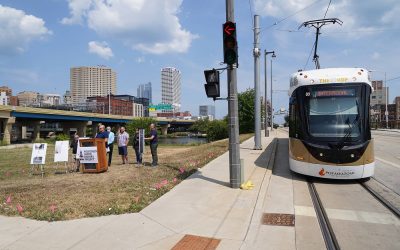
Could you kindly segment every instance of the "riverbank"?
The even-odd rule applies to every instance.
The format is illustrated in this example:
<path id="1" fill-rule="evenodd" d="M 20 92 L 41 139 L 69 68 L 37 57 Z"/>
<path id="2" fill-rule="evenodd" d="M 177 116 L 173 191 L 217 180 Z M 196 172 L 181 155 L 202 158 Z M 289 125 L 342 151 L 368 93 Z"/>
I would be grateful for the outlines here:
<path id="1" fill-rule="evenodd" d="M 99 174 L 86 174 L 76 173 L 60 174 L 64 169 L 63 165 L 57 166 L 53 163 L 54 145 L 49 145 L 46 159 L 45 178 L 38 175 L 31 176 L 29 172 L 30 167 L 29 163 L 32 150 L 28 148 L 12 149 L 5 149 L 0 156 L 0 199 L 4 200 L 0 204 L 0 214 L 11 216 L 19 215 L 24 217 L 41 220 L 64 220 L 113 214 L 119 214 L 139 211 L 170 190 L 176 185 L 213 159 L 227 151 L 228 147 L 228 139 L 210 143 L 192 146 L 177 146 L 159 145 L 159 167 L 155 169 L 148 167 L 137 168 L 135 164 L 121 165 L 121 160 L 115 147 L 112 167 L 107 172 Z M 151 159 L 150 151 L 147 147 L 144 157 L 145 162 L 149 167 Z M 129 148 L 129 161 L 133 162 L 134 153 L 132 148 Z M 251 133 L 240 137 L 241 141 L 251 138 Z"/>

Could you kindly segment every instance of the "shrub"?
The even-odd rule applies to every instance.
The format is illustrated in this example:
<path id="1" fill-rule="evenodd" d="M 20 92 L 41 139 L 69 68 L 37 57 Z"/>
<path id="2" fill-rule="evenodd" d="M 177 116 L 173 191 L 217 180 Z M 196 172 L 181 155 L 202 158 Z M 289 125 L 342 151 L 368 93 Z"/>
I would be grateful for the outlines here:
<path id="1" fill-rule="evenodd" d="M 70 140 L 70 136 L 66 134 L 58 134 L 56 137 L 56 141 L 61 141 Z"/>
<path id="2" fill-rule="evenodd" d="M 225 120 L 214 120 L 208 123 L 206 134 L 207 132 L 207 137 L 209 141 L 214 141 L 223 139 L 228 138 L 228 126 Z"/>

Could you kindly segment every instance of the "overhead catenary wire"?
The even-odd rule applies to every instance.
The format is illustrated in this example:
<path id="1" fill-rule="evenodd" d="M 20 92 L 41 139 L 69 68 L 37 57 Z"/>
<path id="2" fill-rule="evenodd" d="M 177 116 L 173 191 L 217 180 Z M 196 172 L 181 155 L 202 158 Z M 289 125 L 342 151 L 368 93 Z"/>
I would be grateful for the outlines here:
<path id="1" fill-rule="evenodd" d="M 279 20 L 271 25 L 264 28 L 260 30 L 260 33 L 279 24 L 303 11 L 310 7 L 316 3 L 321 1 L 323 0 L 317 0 L 313 2 L 299 10 Z"/>
<path id="2" fill-rule="evenodd" d="M 248 0 L 249 8 L 250 12 L 250 16 L 252 24 L 252 27 L 254 27 L 254 19 L 253 18 L 254 14 L 251 3 L 251 0 Z"/>
<path id="3" fill-rule="evenodd" d="M 323 18 L 326 18 L 327 13 L 331 4 L 331 1 L 333 0 L 330 0 L 328 4 L 328 6 L 325 13 Z"/>

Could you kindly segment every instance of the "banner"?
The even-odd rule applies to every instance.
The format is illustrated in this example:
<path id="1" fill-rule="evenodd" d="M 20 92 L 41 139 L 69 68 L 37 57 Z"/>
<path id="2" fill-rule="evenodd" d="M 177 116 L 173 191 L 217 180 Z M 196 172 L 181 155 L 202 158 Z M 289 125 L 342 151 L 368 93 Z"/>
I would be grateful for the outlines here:
<path id="1" fill-rule="evenodd" d="M 32 149 L 31 161 L 30 164 L 45 164 L 46 155 L 47 149 L 47 143 L 34 143 Z"/>
<path id="2" fill-rule="evenodd" d="M 79 158 L 81 163 L 98 163 L 97 152 L 97 147 L 80 147 Z"/>
<path id="3" fill-rule="evenodd" d="M 56 141 L 55 145 L 55 149 L 54 162 L 68 162 L 68 157 L 69 141 Z"/>

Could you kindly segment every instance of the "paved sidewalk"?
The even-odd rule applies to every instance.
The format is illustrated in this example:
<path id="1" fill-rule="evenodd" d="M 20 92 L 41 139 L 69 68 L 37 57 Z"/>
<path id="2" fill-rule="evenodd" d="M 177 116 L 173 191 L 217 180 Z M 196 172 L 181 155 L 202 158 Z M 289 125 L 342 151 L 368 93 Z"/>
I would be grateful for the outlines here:
<path id="1" fill-rule="evenodd" d="M 36 221 L 24 218 L 0 216 L 0 249 L 171 249 L 186 235 L 191 235 L 214 238 L 220 240 L 217 249 L 266 249 L 269 244 L 269 249 L 295 249 L 294 227 L 279 227 L 265 226 L 260 223 L 262 214 L 266 211 L 294 213 L 293 202 L 293 193 L 291 179 L 278 176 L 272 178 L 272 173 L 267 167 L 274 147 L 272 142 L 277 132 L 275 130 L 270 137 L 262 138 L 263 150 L 252 150 L 254 143 L 254 137 L 241 144 L 241 156 L 244 160 L 246 180 L 250 179 L 255 185 L 253 190 L 229 189 L 229 175 L 228 152 L 217 158 L 211 162 L 139 213 L 99 217 L 57 222 L 50 222 Z M 283 191 L 288 191 L 289 197 L 282 199 L 278 194 Z"/>

